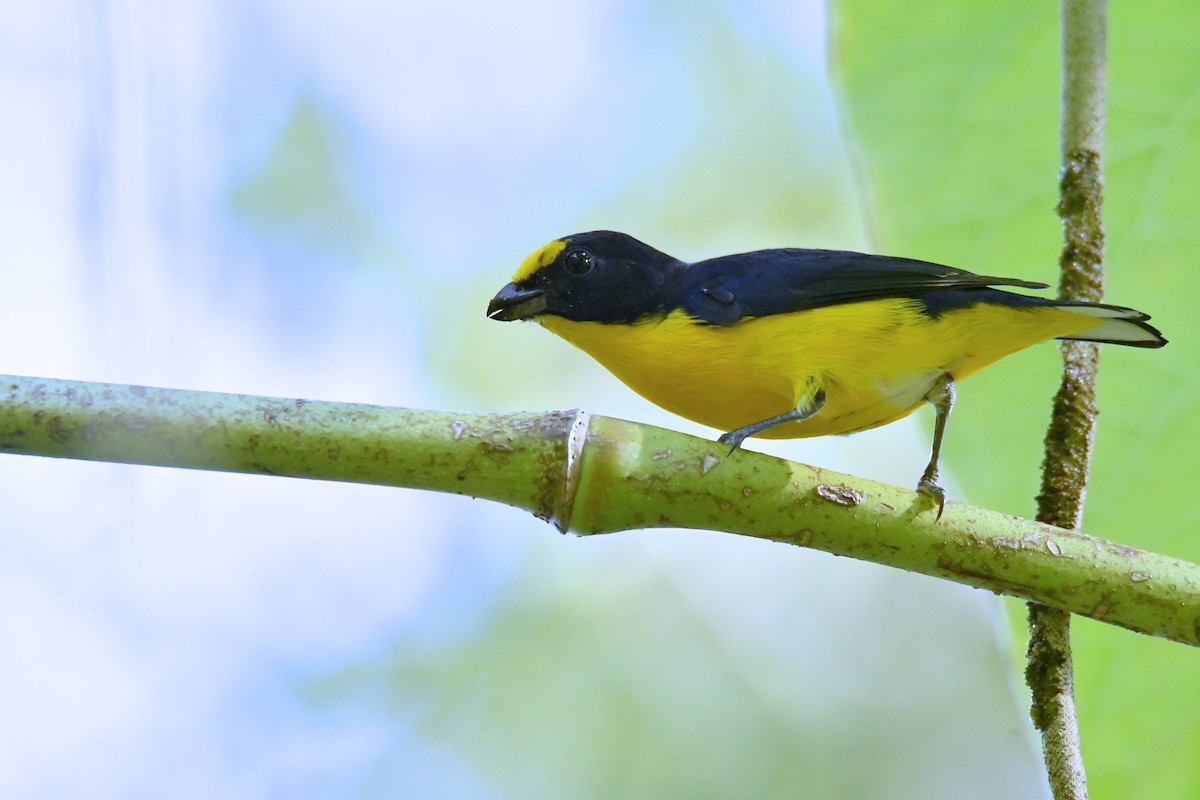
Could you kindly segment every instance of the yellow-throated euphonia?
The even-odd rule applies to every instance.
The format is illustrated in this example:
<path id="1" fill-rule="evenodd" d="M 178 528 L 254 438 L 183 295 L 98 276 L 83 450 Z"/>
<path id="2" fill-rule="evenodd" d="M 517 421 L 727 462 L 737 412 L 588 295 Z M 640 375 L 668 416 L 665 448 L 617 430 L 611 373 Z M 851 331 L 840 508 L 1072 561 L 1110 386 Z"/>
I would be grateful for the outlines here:
<path id="1" fill-rule="evenodd" d="M 1142 312 L 1117 306 L 1055 300 L 1003 291 L 995 286 L 1043 289 L 1045 284 L 1006 278 L 981 276 L 956 268 L 904 258 L 820 249 L 770 249 L 686 263 L 619 232 L 596 231 L 559 238 L 531 254 L 488 305 L 488 317 L 502 321 L 532 319 L 591 355 L 637 393 L 666 410 L 726 432 L 718 440 L 736 449 L 749 436 L 788 438 L 853 433 L 898 420 L 928 401 L 936 411 L 931 457 L 917 490 L 936 499 L 939 518 L 945 495 L 938 483 L 938 457 L 957 381 L 1009 354 L 1050 338 L 1075 339 L 1156 348 L 1167 343 Z"/>

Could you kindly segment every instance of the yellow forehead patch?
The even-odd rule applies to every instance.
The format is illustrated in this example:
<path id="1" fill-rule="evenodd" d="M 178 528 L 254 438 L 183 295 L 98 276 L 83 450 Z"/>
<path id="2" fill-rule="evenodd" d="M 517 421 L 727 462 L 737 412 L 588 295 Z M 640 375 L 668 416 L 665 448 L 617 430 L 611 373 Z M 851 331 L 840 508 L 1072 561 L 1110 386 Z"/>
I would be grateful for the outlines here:
<path id="1" fill-rule="evenodd" d="M 567 246 L 567 240 L 561 239 L 553 241 L 530 254 L 521 264 L 513 276 L 512 282 L 518 283 L 527 279 L 536 272 L 552 263 Z"/>

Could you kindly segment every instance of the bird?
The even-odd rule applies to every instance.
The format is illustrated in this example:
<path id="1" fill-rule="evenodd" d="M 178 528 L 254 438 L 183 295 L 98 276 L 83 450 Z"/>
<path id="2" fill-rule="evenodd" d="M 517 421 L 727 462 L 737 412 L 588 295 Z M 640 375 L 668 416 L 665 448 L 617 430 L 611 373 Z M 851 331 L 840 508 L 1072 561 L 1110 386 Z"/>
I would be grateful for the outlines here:
<path id="1" fill-rule="evenodd" d="M 934 502 L 940 522 L 946 494 L 939 482 L 939 458 L 957 382 L 1003 357 L 1048 339 L 1071 339 L 1157 349 L 1168 342 L 1142 312 L 1121 306 L 1043 298 L 1005 289 L 1046 289 L 1048 284 L 1010 278 L 983 276 L 953 267 L 907 258 L 839 250 L 788 248 L 758 250 L 688 263 L 621 232 L 600 230 L 559 237 L 530 254 L 487 306 L 487 317 L 500 321 L 531 320 L 587 353 L 643 398 L 677 415 L 725 432 L 716 440 L 736 451 L 748 437 L 797 438 L 856 433 L 897 421 L 928 402 L 936 412 L 930 458 L 916 489 Z"/>

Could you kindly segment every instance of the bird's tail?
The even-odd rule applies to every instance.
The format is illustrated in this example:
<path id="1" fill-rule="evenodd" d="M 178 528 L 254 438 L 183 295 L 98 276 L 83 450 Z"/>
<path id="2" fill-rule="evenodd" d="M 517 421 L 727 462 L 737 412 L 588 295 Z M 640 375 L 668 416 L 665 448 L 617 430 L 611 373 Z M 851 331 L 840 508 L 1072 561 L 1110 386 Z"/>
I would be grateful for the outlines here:
<path id="1" fill-rule="evenodd" d="M 1163 347 L 1167 342 L 1159 330 L 1148 323 L 1149 315 L 1130 308 L 1081 302 L 1058 302 L 1054 306 L 1070 313 L 1099 318 L 1098 324 L 1084 331 L 1061 337 L 1063 339 L 1082 340 L 1149 348 Z"/>

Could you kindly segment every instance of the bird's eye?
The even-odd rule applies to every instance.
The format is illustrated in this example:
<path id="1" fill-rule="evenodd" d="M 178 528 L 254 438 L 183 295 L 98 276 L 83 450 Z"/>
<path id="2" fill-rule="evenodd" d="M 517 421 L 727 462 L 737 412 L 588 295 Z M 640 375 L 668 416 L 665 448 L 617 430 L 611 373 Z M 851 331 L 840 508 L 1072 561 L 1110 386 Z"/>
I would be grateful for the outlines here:
<path id="1" fill-rule="evenodd" d="M 567 252 L 563 260 L 563 267 L 570 274 L 576 276 L 581 276 L 586 274 L 594 268 L 595 264 L 595 258 L 593 254 L 586 250 L 577 248 Z"/>

